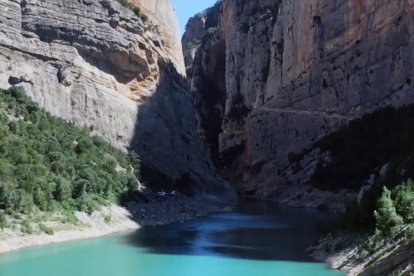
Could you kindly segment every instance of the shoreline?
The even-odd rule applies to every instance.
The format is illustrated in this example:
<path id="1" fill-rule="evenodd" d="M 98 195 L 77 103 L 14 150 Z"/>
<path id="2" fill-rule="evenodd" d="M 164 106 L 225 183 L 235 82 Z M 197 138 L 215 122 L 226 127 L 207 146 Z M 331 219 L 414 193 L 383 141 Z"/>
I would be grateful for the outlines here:
<path id="1" fill-rule="evenodd" d="M 144 226 L 156 226 L 187 221 L 195 218 L 208 216 L 208 214 L 231 211 L 233 207 L 226 206 L 201 200 L 192 199 L 182 196 L 177 196 L 167 198 L 151 197 L 150 203 L 141 203 L 131 202 L 125 207 L 114 205 L 105 206 L 89 215 L 84 212 L 74 212 L 80 225 L 59 222 L 59 214 L 47 215 L 49 221 L 40 221 L 54 232 L 51 236 L 38 230 L 36 234 L 27 234 L 13 227 L 0 230 L 0 256 L 15 251 L 30 247 L 94 238 L 119 233 L 137 230 Z M 34 222 L 33 225 L 38 228 L 39 223 Z M 20 220 L 17 225 L 22 224 Z M 54 215 L 58 217 L 53 219 Z"/>
<path id="2" fill-rule="evenodd" d="M 0 257 L 7 254 L 33 247 L 42 246 L 53 244 L 90 239 L 102 237 L 120 233 L 126 233 L 134 231 L 140 228 L 139 226 L 135 228 L 116 229 L 109 231 L 102 232 L 98 233 L 93 230 L 85 230 L 65 231 L 59 232 L 53 235 L 42 234 L 40 235 L 35 235 L 23 236 L 4 242 L 6 244 L 16 244 L 14 245 L 10 245 L 3 249 L 3 241 L 0 241 Z M 32 239 L 37 239 L 33 242 Z"/>
<path id="3" fill-rule="evenodd" d="M 78 211 L 75 216 L 86 226 L 65 225 L 68 229 L 60 230 L 53 227 L 54 232 L 51 236 L 45 233 L 30 234 L 16 233 L 16 231 L 10 229 L 0 230 L 0 256 L 20 250 L 31 247 L 81 240 L 96 238 L 113 234 L 138 230 L 141 226 L 131 219 L 130 213 L 124 208 L 112 205 L 107 207 L 103 207 L 101 210 L 97 211 L 90 215 Z M 114 217 L 113 222 L 105 222 L 104 215 L 110 215 Z"/>
<path id="4" fill-rule="evenodd" d="M 371 237 L 367 235 L 347 235 L 327 236 L 319 241 L 318 245 L 309 248 L 310 254 L 314 259 L 327 264 L 332 269 L 339 270 L 350 276 L 365 275 L 406 275 L 413 270 L 412 256 L 414 255 L 414 241 L 407 241 L 405 235 L 409 228 L 407 227 L 401 229 L 400 233 L 393 238 L 385 239 L 373 249 L 362 249 L 366 251 L 364 254 L 361 250 L 362 243 Z"/>

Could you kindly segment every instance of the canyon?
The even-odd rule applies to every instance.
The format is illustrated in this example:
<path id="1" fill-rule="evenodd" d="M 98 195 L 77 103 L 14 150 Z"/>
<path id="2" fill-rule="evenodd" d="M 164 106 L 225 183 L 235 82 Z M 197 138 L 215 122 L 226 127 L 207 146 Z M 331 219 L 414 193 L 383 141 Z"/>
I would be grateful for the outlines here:
<path id="1" fill-rule="evenodd" d="M 45 110 L 69 123 L 88 129 L 125 153 L 136 152 L 140 157 L 142 182 L 125 205 L 130 212 L 118 211 L 117 206 L 112 206 L 130 230 L 139 227 L 131 219 L 143 226 L 167 224 L 219 212 L 232 211 L 239 199 L 250 198 L 279 202 L 294 206 L 344 211 L 348 202 L 360 202 L 365 192 L 387 178 L 388 163 L 380 164 L 364 182 L 354 184 L 353 188 L 337 185 L 323 187 L 315 185 L 313 178 L 317 169 L 330 163 L 334 156 L 319 142 L 344 127 L 361 119 L 386 107 L 398 108 L 408 105 L 405 116 L 410 117 L 409 105 L 414 103 L 413 85 L 414 63 L 414 0 L 315 0 L 299 1 L 277 0 L 222 0 L 189 20 L 182 38 L 171 0 L 0 0 L 0 92 L 18 85 Z M 395 242 L 383 246 L 380 253 L 389 252 L 378 259 L 355 260 L 356 248 L 343 255 L 328 256 L 325 247 L 336 247 L 338 238 L 327 239 L 316 248 L 316 257 L 350 273 L 385 274 L 397 267 L 410 270 L 412 245 L 404 243 L 411 226 L 406 224 Z M 99 214 L 96 228 L 102 228 L 111 212 Z M 409 174 L 403 167 L 397 174 L 400 180 Z M 394 114 L 395 123 L 400 118 L 390 109 L 384 109 L 385 114 Z M 8 113 L 6 119 L 21 120 Z M 306 229 L 304 221 L 297 230 Z M 15 235 L 13 228 L 5 234 Z M 82 217 L 89 217 L 86 213 L 77 213 Z M 108 233 L 119 230 L 107 229 Z"/>
<path id="2" fill-rule="evenodd" d="M 182 41 L 191 89 L 197 114 L 198 131 L 209 146 L 215 164 L 243 195 L 286 202 L 295 206 L 344 208 L 344 203 L 356 195 L 345 190 L 333 191 L 322 191 L 313 187 L 310 179 L 317 165 L 329 161 L 329 156 L 314 146 L 315 142 L 353 120 L 385 106 L 399 107 L 414 102 L 412 77 L 414 57 L 412 53 L 414 24 L 413 20 L 414 2 L 405 0 L 389 1 L 314 0 L 308 1 L 226 0 L 190 19 Z"/>
<path id="3" fill-rule="evenodd" d="M 335 2 L 311 0 L 307 2 L 230 0 L 219 1 L 211 8 L 191 18 L 180 42 L 177 19 L 171 2 L 167 0 L 149 2 L 137 0 L 132 1 L 146 17 L 139 17 L 129 8 L 114 0 L 70 1 L 0 0 L 3 8 L 0 12 L 0 87 L 5 89 L 13 85 L 23 86 L 31 97 L 52 114 L 77 125 L 88 127 L 120 149 L 137 151 L 141 158 L 144 178 L 149 182 L 162 183 L 162 189 L 177 190 L 192 196 L 201 194 L 213 200 L 235 201 L 234 188 L 243 196 L 274 200 L 296 206 L 344 210 L 346 202 L 355 198 L 356 193 L 345 189 L 332 191 L 315 188 L 310 181 L 316 167 L 330 160 L 329 154 L 314 146 L 315 142 L 353 120 L 385 106 L 397 107 L 414 102 L 411 74 L 413 59 L 411 52 L 413 24 L 411 18 L 414 4 L 410 1 L 374 2 L 342 0 Z"/>
<path id="4" fill-rule="evenodd" d="M 414 102 L 412 75 L 414 58 L 411 53 L 413 25 L 411 17 L 414 5 L 412 1 L 374 2 L 342 0 L 334 2 L 313 0 L 308 2 L 229 0 L 217 2 L 215 6 L 191 18 L 181 42 L 179 36 L 177 19 L 170 0 L 161 0 L 150 3 L 138 0 L 132 1 L 147 17 L 142 18 L 116 0 L 57 1 L 1 0 L 0 23 L 0 87 L 5 89 L 13 85 L 23 86 L 31 97 L 50 113 L 75 124 L 88 127 L 120 149 L 137 151 L 141 158 L 144 176 L 151 181 L 167 183 L 164 188 L 180 190 L 189 195 L 202 194 L 231 201 L 236 198 L 228 181 L 244 196 L 274 200 L 304 207 L 326 207 L 343 210 L 345 202 L 355 196 L 354 191 L 322 191 L 312 186 L 310 179 L 316 167 L 330 159 L 329 155 L 314 147 L 315 142 L 353 120 L 385 106 L 397 107 Z"/>
<path id="5" fill-rule="evenodd" d="M 139 153 L 142 164 L 142 172 L 149 179 L 162 179 L 170 189 L 177 189 L 192 195 L 204 195 L 212 200 L 234 200 L 234 194 L 228 185 L 216 172 L 205 147 L 195 131 L 194 112 L 185 79 L 184 65 L 176 15 L 169 0 L 158 0 L 153 6 L 144 1 L 134 1 L 147 17 L 139 17 L 129 8 L 114 0 L 49 1 L 23 0 L 0 0 L 0 87 L 6 89 L 13 85 L 23 86 L 29 95 L 47 111 L 72 123 L 90 128 L 96 134 L 103 136 L 113 145 L 125 151 L 133 150 Z"/>

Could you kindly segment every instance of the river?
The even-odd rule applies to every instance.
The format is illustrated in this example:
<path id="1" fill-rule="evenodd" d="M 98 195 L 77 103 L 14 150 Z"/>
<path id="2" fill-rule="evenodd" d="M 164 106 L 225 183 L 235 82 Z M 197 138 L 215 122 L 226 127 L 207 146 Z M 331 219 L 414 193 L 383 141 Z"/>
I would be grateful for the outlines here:
<path id="1" fill-rule="evenodd" d="M 318 237 L 322 233 L 333 227 L 333 215 L 326 212 L 282 207 L 275 204 L 260 202 L 248 202 L 243 204 L 237 212 L 212 215 L 206 218 L 198 219 L 184 223 L 165 226 L 144 228 L 132 233 L 116 235 L 93 239 L 30 248 L 0 256 L 0 276 L 7 276 L 170 276 L 254 276 L 303 275 L 328 276 L 343 275 L 342 273 L 328 269 L 325 265 L 314 261 L 308 257 L 305 251 Z"/>

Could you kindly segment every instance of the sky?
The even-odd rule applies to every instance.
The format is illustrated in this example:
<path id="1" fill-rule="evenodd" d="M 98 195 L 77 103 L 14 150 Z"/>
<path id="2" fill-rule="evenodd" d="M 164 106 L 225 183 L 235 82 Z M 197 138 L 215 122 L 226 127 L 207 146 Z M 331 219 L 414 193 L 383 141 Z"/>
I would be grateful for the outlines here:
<path id="1" fill-rule="evenodd" d="M 180 26 L 180 30 L 181 36 L 184 32 L 185 28 L 185 26 L 189 18 L 198 13 L 212 6 L 216 3 L 216 0 L 173 0 L 173 4 L 177 14 L 179 21 Z"/>

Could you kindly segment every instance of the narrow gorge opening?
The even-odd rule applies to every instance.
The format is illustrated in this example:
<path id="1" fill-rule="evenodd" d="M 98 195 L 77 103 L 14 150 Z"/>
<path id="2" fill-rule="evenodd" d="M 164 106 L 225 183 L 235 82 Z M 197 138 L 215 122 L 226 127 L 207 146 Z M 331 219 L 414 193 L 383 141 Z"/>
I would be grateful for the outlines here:
<path id="1" fill-rule="evenodd" d="M 186 64 L 188 80 L 192 94 L 196 114 L 198 133 L 208 146 L 210 151 L 211 158 L 214 164 L 218 169 L 221 165 L 220 150 L 220 144 L 219 137 L 222 132 L 222 124 L 224 117 L 227 93 L 226 88 L 226 44 L 220 29 L 219 24 L 220 16 L 222 7 L 221 2 L 217 2 L 214 6 L 196 15 L 189 20 L 186 26 L 186 31 L 183 36 L 182 40 L 184 59 Z"/>
<path id="2" fill-rule="evenodd" d="M 194 103 L 197 113 L 198 131 L 200 135 L 206 142 L 210 148 L 211 157 L 216 167 L 220 166 L 219 140 L 219 136 L 222 131 L 222 124 L 224 113 L 226 98 L 225 67 L 225 44 L 223 40 L 218 40 L 204 52 L 199 52 L 194 61 L 192 87 Z"/>

